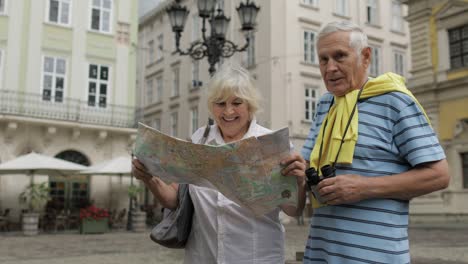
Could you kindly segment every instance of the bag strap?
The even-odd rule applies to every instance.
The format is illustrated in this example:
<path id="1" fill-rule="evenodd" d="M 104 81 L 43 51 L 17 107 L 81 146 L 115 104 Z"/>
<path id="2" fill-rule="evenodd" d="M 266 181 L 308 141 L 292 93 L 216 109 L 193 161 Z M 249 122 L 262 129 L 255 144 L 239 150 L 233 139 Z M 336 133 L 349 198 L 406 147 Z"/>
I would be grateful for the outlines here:
<path id="1" fill-rule="evenodd" d="M 199 144 L 205 144 L 209 135 L 210 129 L 214 122 L 213 121 L 210 117 L 208 120 L 208 123 L 205 128 L 203 135 L 204 136 L 200 139 Z"/>

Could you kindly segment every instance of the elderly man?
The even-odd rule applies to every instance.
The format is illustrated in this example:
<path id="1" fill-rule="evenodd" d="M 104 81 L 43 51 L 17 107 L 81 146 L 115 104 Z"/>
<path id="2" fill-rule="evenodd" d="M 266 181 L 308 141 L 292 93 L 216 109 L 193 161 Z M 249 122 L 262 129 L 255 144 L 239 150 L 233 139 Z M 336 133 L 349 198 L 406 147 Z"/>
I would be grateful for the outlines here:
<path id="1" fill-rule="evenodd" d="M 423 109 L 416 99 L 406 88 L 402 77 L 391 72 L 372 79 L 368 77 L 367 70 L 371 60 L 371 49 L 367 43 L 367 37 L 360 28 L 349 22 L 335 22 L 325 26 L 318 35 L 317 49 L 321 74 L 328 92 L 320 99 L 314 122 L 301 154 L 317 172 L 325 165 L 329 165 L 336 170 L 336 177 L 323 178 L 318 184 L 312 185 L 319 202 L 314 201 L 314 211 L 303 263 L 409 263 L 410 259 L 407 229 L 408 225 L 409 199 L 448 187 L 449 177 L 445 155 Z"/>

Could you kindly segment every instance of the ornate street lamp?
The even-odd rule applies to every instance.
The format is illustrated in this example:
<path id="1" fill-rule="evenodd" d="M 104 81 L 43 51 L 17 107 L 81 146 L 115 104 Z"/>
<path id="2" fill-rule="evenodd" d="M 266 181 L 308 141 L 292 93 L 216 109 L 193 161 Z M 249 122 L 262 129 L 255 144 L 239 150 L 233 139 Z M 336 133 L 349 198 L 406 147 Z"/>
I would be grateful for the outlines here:
<path id="1" fill-rule="evenodd" d="M 242 25 L 241 29 L 245 34 L 246 44 L 241 47 L 226 39 L 225 35 L 231 18 L 226 17 L 222 9 L 215 10 L 216 0 L 198 0 L 197 5 L 200 16 L 202 20 L 202 40 L 196 41 L 185 51 L 180 49 L 180 40 L 189 11 L 186 7 L 180 4 L 181 0 L 175 0 L 175 3 L 170 6 L 166 11 L 169 17 L 173 32 L 175 33 L 176 47 L 177 52 L 181 55 L 190 55 L 195 61 L 207 57 L 210 66 L 209 71 L 210 75 L 213 75 L 215 71 L 215 66 L 219 61 L 221 57 L 227 58 L 232 56 L 236 52 L 241 52 L 246 50 L 250 41 L 247 32 L 254 29 L 256 17 L 260 9 L 254 3 L 247 0 L 245 4 L 242 1 L 236 9 Z M 209 37 L 206 33 L 206 25 L 207 19 L 210 24 L 211 30 Z"/>

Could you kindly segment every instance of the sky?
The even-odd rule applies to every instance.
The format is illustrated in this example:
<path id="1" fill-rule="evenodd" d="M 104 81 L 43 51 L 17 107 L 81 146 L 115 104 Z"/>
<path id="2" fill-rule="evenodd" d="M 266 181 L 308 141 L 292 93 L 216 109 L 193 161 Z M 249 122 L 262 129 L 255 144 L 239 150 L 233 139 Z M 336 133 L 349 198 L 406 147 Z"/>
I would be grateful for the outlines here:
<path id="1" fill-rule="evenodd" d="M 139 13 L 138 11 L 139 17 L 140 17 L 153 8 L 160 2 L 164 1 L 162 0 L 139 0 Z"/>

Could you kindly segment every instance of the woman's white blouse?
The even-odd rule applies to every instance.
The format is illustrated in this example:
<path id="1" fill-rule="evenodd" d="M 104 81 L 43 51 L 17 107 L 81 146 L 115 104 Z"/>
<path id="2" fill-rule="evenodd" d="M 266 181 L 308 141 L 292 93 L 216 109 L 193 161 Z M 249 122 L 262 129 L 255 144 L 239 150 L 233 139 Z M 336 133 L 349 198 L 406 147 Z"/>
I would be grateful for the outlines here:
<path id="1" fill-rule="evenodd" d="M 195 209 L 192 230 L 185 249 L 185 259 L 184 263 L 205 264 L 217 263 L 222 264 L 260 264 L 284 263 L 284 230 L 279 218 L 279 208 L 261 217 L 256 217 L 247 209 L 241 207 L 217 191 L 209 188 L 190 185 L 190 193 Z M 225 144 L 217 126 L 212 125 L 206 144 L 217 145 Z M 253 120 L 244 138 L 263 135 L 271 131 L 259 125 Z M 192 136 L 192 142 L 200 142 L 204 128 L 199 128 Z"/>

